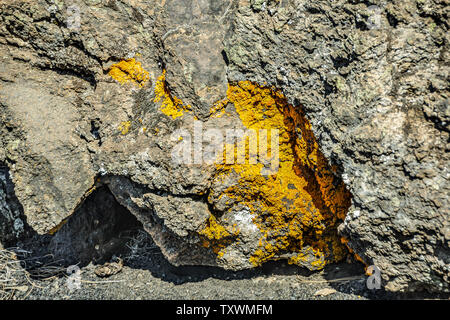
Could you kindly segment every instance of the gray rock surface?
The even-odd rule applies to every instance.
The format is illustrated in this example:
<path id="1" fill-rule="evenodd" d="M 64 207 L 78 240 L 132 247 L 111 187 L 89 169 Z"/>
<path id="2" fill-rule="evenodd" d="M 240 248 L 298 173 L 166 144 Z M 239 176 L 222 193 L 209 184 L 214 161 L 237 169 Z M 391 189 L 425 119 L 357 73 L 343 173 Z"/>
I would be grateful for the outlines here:
<path id="1" fill-rule="evenodd" d="M 374 1 L 261 1 L 169 0 L 152 4 L 133 0 L 77 1 L 80 25 L 70 25 L 74 14 L 60 1 L 0 1 L 0 135 L 0 161 L 9 167 L 15 192 L 30 226 L 40 234 L 48 233 L 85 201 L 94 185 L 106 184 L 118 202 L 138 218 L 167 258 L 176 265 L 191 264 L 215 265 L 235 270 L 253 267 L 248 258 L 258 245 L 256 233 L 242 233 L 238 244 L 231 234 L 226 240 L 226 254 L 220 258 L 202 244 L 202 233 L 210 216 L 216 216 L 229 232 L 239 211 L 236 203 L 228 217 L 219 199 L 207 197 L 236 182 L 228 181 L 221 186 L 214 179 L 214 166 L 202 165 L 179 166 L 171 161 L 171 151 L 176 143 L 170 136 L 178 128 L 192 128 L 195 119 L 203 120 L 204 126 L 225 129 L 241 122 L 232 109 L 227 116 L 217 119 L 208 117 L 213 103 L 226 97 L 227 85 L 235 81 L 249 80 L 281 89 L 289 102 L 304 109 L 323 153 L 332 165 L 337 165 L 344 182 L 352 194 L 352 204 L 338 232 L 349 240 L 348 246 L 367 263 L 380 267 L 384 286 L 391 291 L 419 290 L 448 291 L 450 258 L 448 126 L 450 113 L 448 105 L 448 4 L 440 0 Z M 173 119 L 163 114 L 155 100 L 155 85 L 164 68 L 167 91 L 190 107 L 183 117 Z M 120 84 L 107 73 L 114 64 L 134 57 L 148 73 L 149 81 L 138 84 L 131 82 Z M 11 201 L 0 193 L 1 216 L 11 217 Z"/>

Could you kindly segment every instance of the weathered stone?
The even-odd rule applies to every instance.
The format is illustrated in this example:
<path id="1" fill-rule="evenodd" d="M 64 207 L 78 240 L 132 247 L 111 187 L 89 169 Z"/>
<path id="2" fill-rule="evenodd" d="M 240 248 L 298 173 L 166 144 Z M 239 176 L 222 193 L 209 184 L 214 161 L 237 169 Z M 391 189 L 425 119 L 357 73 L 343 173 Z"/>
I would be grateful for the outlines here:
<path id="1" fill-rule="evenodd" d="M 346 255 L 339 236 L 364 263 L 379 266 L 387 290 L 449 290 L 448 127 L 450 112 L 448 105 L 448 9 L 444 1 L 375 1 L 373 6 L 353 1 L 221 1 L 171 0 L 155 3 L 128 1 L 80 1 L 76 4 L 81 14 L 79 28 L 67 24 L 73 13 L 60 1 L 0 1 L 0 96 L 1 136 L 0 161 L 10 168 L 15 193 L 29 225 L 41 235 L 56 227 L 86 200 L 92 186 L 105 184 L 120 204 L 136 216 L 173 264 L 217 265 L 234 270 L 252 267 L 270 259 L 284 259 L 315 270 Z M 199 118 L 204 129 L 242 129 L 273 126 L 263 121 L 272 117 L 281 120 L 276 127 L 284 130 L 294 151 L 282 155 L 291 162 L 286 178 L 304 181 L 285 185 L 277 179 L 282 191 L 263 181 L 264 175 L 238 167 L 218 166 L 201 162 L 188 165 L 174 163 L 171 153 L 180 142 L 173 133 L 180 128 L 193 133 Z M 10 234 L 13 201 L 0 193 L 1 217 L 7 217 L 1 227 Z M 64 242 L 77 241 L 64 226 L 54 239 L 67 235 Z M 266 198 L 276 205 L 261 208 L 245 197 L 255 197 L 260 205 Z M 255 103 L 242 105 L 235 92 Z M 255 96 L 277 100 L 272 104 Z M 304 219 L 308 212 L 314 212 L 312 220 Z M 310 155 L 321 159 L 319 167 Z M 281 205 L 274 198 L 286 199 Z M 267 114 L 277 108 L 283 112 Z"/>

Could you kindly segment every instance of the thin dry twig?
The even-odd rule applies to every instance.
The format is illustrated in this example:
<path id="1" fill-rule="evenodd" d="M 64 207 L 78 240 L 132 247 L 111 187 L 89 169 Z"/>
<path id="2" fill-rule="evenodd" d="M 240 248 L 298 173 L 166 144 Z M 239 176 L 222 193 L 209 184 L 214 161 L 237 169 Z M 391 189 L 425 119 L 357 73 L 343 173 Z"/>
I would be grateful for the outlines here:
<path id="1" fill-rule="evenodd" d="M 359 280 L 364 278 L 364 276 L 354 276 L 350 277 L 346 277 L 333 279 L 315 280 L 305 280 L 298 277 L 297 278 L 300 283 L 326 283 L 345 282 L 355 280 Z"/>
<path id="2" fill-rule="evenodd" d="M 16 253 L 10 250 L 2 249 L 0 252 L 0 300 L 7 300 L 13 298 L 17 290 L 22 290 L 26 287 L 27 289 L 30 284 L 29 278 L 27 278 L 26 272 L 20 263 L 20 260 L 18 260 Z"/>
<path id="3" fill-rule="evenodd" d="M 97 284 L 112 283 L 116 283 L 125 282 L 125 280 L 111 280 L 97 281 L 81 280 L 79 281 L 83 283 L 93 284 Z"/>

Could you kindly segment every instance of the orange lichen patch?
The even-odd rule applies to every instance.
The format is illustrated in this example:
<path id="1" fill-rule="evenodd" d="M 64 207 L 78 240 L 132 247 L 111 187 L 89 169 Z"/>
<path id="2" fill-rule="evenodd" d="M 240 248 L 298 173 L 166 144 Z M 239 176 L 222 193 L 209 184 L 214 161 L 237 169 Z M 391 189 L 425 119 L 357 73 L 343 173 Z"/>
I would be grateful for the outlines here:
<path id="1" fill-rule="evenodd" d="M 137 62 L 134 58 L 130 58 L 132 59 L 123 60 L 111 66 L 108 74 L 114 79 L 118 81 L 121 85 L 128 82 L 133 82 L 141 87 L 150 79 L 149 74 L 146 70 L 144 70 L 140 62 Z"/>
<path id="2" fill-rule="evenodd" d="M 131 126 L 131 121 L 122 121 L 120 126 L 118 128 L 119 132 L 120 130 L 122 135 L 126 135 L 128 133 Z"/>
<path id="3" fill-rule="evenodd" d="M 252 255 L 250 260 L 255 266 L 284 254 L 289 254 L 289 262 L 299 264 L 305 261 L 314 269 L 321 269 L 325 264 L 341 260 L 347 253 L 345 246 L 341 243 L 336 231 L 337 221 L 344 218 L 350 204 L 350 194 L 343 183 L 329 165 L 320 151 L 309 122 L 300 109 L 288 104 L 283 94 L 275 89 L 258 86 L 249 81 L 243 81 L 235 85 L 229 85 L 227 96 L 229 102 L 233 103 L 244 125 L 251 130 L 268 129 L 268 140 L 270 141 L 270 129 L 278 129 L 279 141 L 279 168 L 275 173 L 265 176 L 260 173 L 264 165 L 260 162 L 256 164 L 245 163 L 241 164 L 218 164 L 218 179 L 222 179 L 228 175 L 238 175 L 238 183 L 227 189 L 221 196 L 225 195 L 248 207 L 255 217 L 253 221 L 258 227 L 262 234 L 259 247 Z M 269 141 L 268 146 L 268 154 L 272 154 L 271 145 Z M 247 153 L 248 157 L 248 143 L 246 143 Z"/>
<path id="4" fill-rule="evenodd" d="M 176 97 L 172 95 L 167 87 L 166 83 L 165 78 L 166 71 L 164 70 L 161 76 L 157 80 L 155 87 L 155 95 L 154 102 L 157 103 L 162 100 L 161 111 L 165 114 L 175 119 L 182 116 L 184 112 L 192 110 L 190 105 L 184 105 L 182 101 Z"/>

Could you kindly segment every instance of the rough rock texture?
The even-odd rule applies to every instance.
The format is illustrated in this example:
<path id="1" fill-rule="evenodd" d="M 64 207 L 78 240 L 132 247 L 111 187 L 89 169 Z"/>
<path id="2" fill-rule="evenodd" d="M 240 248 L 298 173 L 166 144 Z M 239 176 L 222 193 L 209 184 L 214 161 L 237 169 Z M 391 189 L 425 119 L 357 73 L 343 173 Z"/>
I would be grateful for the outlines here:
<path id="1" fill-rule="evenodd" d="M 393 291 L 423 289 L 449 291 L 449 227 L 448 91 L 448 4 L 440 0 L 402 1 L 260 1 L 172 0 L 150 3 L 128 0 L 87 0 L 74 2 L 80 13 L 80 27 L 70 25 L 73 13 L 62 1 L 0 1 L 0 135 L 0 161 L 9 167 L 16 196 L 23 209 L 28 224 L 39 234 L 48 233 L 89 197 L 92 186 L 107 185 L 118 202 L 138 218 L 168 259 L 175 264 L 217 265 L 234 270 L 255 266 L 250 259 L 261 246 L 261 235 L 270 223 L 255 225 L 255 213 L 239 198 L 228 204 L 221 201 L 228 188 L 238 184 L 237 177 L 218 180 L 217 166 L 204 164 L 182 165 L 173 162 L 170 154 L 179 141 L 171 135 L 177 129 L 195 130 L 195 120 L 201 119 L 204 128 L 245 128 L 246 120 L 230 98 L 222 106 L 226 114 L 220 117 L 209 116 L 211 108 L 239 86 L 236 81 L 253 81 L 255 95 L 261 95 L 262 86 L 280 89 L 287 102 L 277 101 L 276 106 L 291 104 L 283 119 L 304 119 L 295 126 L 303 126 L 297 143 L 312 131 L 320 148 L 326 170 L 333 190 L 323 191 L 321 171 L 311 165 L 309 154 L 305 157 L 302 178 L 311 185 L 317 182 L 317 188 L 307 192 L 316 209 L 327 219 L 307 229 L 305 220 L 298 222 L 308 241 L 280 246 L 284 239 L 269 235 L 278 250 L 266 245 L 262 261 L 299 256 L 292 262 L 316 270 L 326 261 L 333 262 L 342 245 L 335 243 L 339 236 L 366 264 L 379 266 L 386 289 Z M 0 231 L 11 230 L 15 203 L 2 192 L 0 196 Z M 352 195 L 351 207 L 333 205 L 343 180 Z M 278 234 L 289 233 L 297 227 L 281 225 Z M 340 207 L 348 209 L 347 217 L 339 217 Z M 325 244 L 319 236 L 320 227 L 325 230 Z M 317 204 L 318 199 L 329 197 L 327 204 Z M 296 221 L 297 212 L 293 212 L 288 221 Z"/>
<path id="2" fill-rule="evenodd" d="M 353 203 L 341 229 L 350 240 L 349 245 L 369 264 L 375 264 L 382 270 L 383 278 L 389 281 L 387 288 L 393 290 L 406 289 L 413 290 L 425 286 L 448 290 L 449 256 L 449 167 L 448 140 L 449 136 L 448 75 L 449 70 L 448 35 L 448 4 L 444 1 L 371 1 L 377 10 L 357 1 L 317 1 L 313 4 L 305 1 L 283 2 L 280 7 L 275 0 L 256 12 L 247 6 L 239 8 L 233 27 L 233 34 L 227 41 L 227 55 L 230 62 L 229 79 L 249 79 L 260 83 L 265 81 L 282 89 L 291 101 L 296 101 L 304 106 L 323 151 L 328 158 L 341 166 L 345 183 L 349 186 L 353 196 Z"/>

